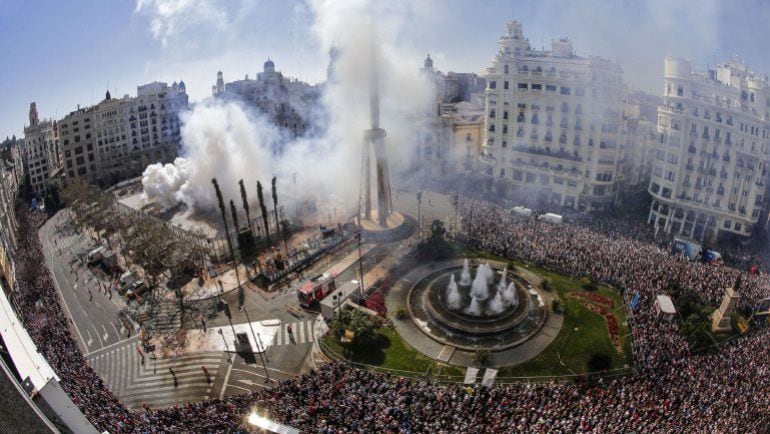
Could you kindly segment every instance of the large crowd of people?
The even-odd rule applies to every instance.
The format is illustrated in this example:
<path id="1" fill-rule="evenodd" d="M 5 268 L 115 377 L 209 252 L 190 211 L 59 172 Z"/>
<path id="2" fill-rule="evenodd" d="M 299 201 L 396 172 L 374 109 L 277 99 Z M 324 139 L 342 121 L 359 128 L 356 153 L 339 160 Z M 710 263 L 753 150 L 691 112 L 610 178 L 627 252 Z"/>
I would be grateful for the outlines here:
<path id="1" fill-rule="evenodd" d="M 42 252 L 35 226 L 22 224 L 16 253 L 17 289 L 12 295 L 28 330 L 44 356 L 59 375 L 64 389 L 98 429 L 116 432 L 247 432 L 246 415 L 255 407 L 268 416 L 309 433 L 410 433 L 595 432 L 599 433 L 654 432 L 732 433 L 767 432 L 770 424 L 770 329 L 759 324 L 746 334 L 711 351 L 692 352 L 678 330 L 678 322 L 664 323 L 655 320 L 653 305 L 655 296 L 668 290 L 673 282 L 697 295 L 703 303 L 717 306 L 726 288 L 734 283 L 740 271 L 726 267 L 712 267 L 690 262 L 655 245 L 627 236 L 626 231 L 577 225 L 556 225 L 517 218 L 502 208 L 486 202 L 465 199 L 460 202 L 460 216 L 464 234 L 475 247 L 509 258 L 516 258 L 568 274 L 611 284 L 622 290 L 627 302 L 638 292 L 640 301 L 630 316 L 633 337 L 635 372 L 631 375 L 581 383 L 571 382 L 521 383 L 489 387 L 440 384 L 429 379 L 415 380 L 366 371 L 336 362 L 282 382 L 271 389 L 218 400 L 154 410 L 128 411 L 87 364 L 70 332 L 67 316 L 60 307 L 52 278 L 40 259 Z M 740 309 L 748 313 L 762 297 L 770 295 L 770 280 L 765 273 L 742 276 Z"/>

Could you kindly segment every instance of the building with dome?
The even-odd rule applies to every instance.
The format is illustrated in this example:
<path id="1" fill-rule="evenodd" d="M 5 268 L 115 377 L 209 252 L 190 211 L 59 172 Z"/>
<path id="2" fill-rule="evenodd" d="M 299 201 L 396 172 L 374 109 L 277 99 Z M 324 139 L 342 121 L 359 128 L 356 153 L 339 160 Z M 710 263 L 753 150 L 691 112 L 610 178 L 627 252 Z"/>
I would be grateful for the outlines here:
<path id="1" fill-rule="evenodd" d="M 77 109 L 59 121 L 60 149 L 65 177 L 82 178 L 104 185 L 109 185 L 141 175 L 147 165 L 154 163 L 170 163 L 177 155 L 181 140 L 179 114 L 189 106 L 185 83 L 181 81 L 170 86 L 164 82 L 155 82 L 138 86 L 136 98 L 125 95 L 121 98 L 113 98 L 109 91 L 101 102 L 89 107 Z"/>
<path id="2" fill-rule="evenodd" d="M 311 115 L 319 103 L 320 93 L 319 87 L 298 80 L 285 77 L 280 71 L 276 71 L 275 63 L 270 59 L 264 62 L 262 72 L 258 73 L 255 79 L 250 79 L 247 74 L 244 79 L 231 82 L 225 84 L 222 75 L 222 71 L 218 72 L 216 84 L 211 88 L 215 97 L 225 99 L 234 99 L 242 101 L 255 108 L 269 119 L 274 125 L 296 137 L 305 135 L 309 131 Z"/>

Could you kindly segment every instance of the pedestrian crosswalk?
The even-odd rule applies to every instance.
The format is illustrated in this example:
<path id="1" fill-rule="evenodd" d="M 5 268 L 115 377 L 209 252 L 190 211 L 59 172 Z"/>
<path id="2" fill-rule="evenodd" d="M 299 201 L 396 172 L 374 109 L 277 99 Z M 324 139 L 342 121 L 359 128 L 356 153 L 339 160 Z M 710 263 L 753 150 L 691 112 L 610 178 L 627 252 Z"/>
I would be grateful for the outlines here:
<path id="1" fill-rule="evenodd" d="M 307 343 L 311 343 L 315 340 L 313 331 L 314 321 L 312 320 L 304 320 L 302 321 L 281 323 L 275 335 L 272 345 L 276 346 L 300 344 Z"/>
<path id="2" fill-rule="evenodd" d="M 88 355 L 89 365 L 94 369 L 123 404 L 132 409 L 139 409 L 145 404 L 154 408 L 207 399 L 214 396 L 213 386 L 225 358 L 223 352 L 210 352 L 185 355 L 174 358 L 151 359 L 149 354 L 140 353 L 137 349 L 137 339 L 131 339 L 121 344 Z"/>

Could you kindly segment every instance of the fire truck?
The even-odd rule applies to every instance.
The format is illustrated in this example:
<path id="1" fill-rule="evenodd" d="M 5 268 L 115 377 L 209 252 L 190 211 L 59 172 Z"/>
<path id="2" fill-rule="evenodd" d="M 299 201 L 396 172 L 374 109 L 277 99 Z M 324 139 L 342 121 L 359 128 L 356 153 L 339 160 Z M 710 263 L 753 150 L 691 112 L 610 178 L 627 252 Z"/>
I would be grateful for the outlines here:
<path id="1" fill-rule="evenodd" d="M 325 273 L 314 277 L 305 282 L 297 291 L 298 300 L 301 306 L 307 308 L 323 299 L 327 295 L 336 289 L 335 276 L 334 274 Z"/>

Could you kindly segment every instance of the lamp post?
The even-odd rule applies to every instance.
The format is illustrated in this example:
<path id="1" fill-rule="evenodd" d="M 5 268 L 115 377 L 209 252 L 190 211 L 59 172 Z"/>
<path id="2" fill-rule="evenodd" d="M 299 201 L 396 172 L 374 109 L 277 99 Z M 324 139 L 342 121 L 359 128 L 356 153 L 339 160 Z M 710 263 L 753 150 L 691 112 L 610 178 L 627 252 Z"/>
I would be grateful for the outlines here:
<path id="1" fill-rule="evenodd" d="M 362 240 L 361 232 L 359 231 L 356 237 L 358 245 L 358 257 L 360 278 L 359 281 L 359 297 L 363 299 L 364 293 L 364 273 L 363 268 L 361 248 Z"/>
<path id="2" fill-rule="evenodd" d="M 266 379 L 265 381 L 269 383 L 271 380 L 269 376 L 269 373 L 266 367 L 265 360 L 263 357 L 263 351 L 261 346 L 260 341 L 258 341 L 248 314 L 248 312 L 245 306 L 242 306 L 241 309 L 245 314 L 251 330 L 253 339 L 254 339 L 256 345 L 258 345 L 258 352 L 263 368 L 265 372 Z"/>
<path id="3" fill-rule="evenodd" d="M 418 205 L 418 216 L 417 220 L 418 226 L 418 240 L 421 240 L 421 229 L 422 231 L 421 222 L 421 207 L 423 192 L 419 190 L 416 194 Z"/>
<path id="4" fill-rule="evenodd" d="M 227 361 L 229 364 L 233 364 L 232 363 L 230 356 L 229 351 L 226 340 L 223 333 L 222 329 L 219 329 L 218 332 L 222 338 L 225 346 L 225 352 L 227 357 Z"/>
<path id="5" fill-rule="evenodd" d="M 264 356 L 266 362 L 269 363 L 269 359 L 267 354 L 267 350 L 261 340 L 261 336 L 258 332 L 257 335 L 257 339 L 258 345 L 260 350 Z"/>

